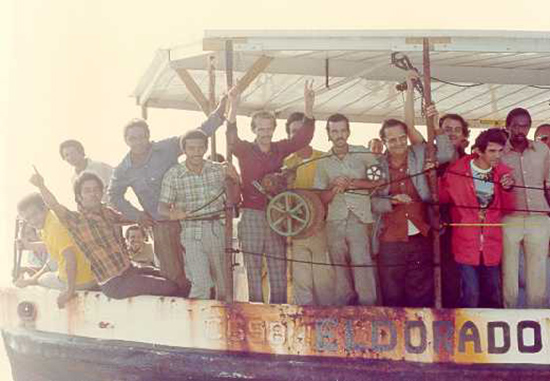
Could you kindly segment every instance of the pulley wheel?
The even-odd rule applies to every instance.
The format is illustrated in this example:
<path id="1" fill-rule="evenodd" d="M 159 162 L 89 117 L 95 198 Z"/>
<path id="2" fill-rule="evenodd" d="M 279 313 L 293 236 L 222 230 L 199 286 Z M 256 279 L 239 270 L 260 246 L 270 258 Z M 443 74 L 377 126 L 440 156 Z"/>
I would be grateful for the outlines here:
<path id="1" fill-rule="evenodd" d="M 373 166 L 368 167 L 366 171 L 366 176 L 367 180 L 372 181 L 378 181 L 382 179 L 382 170 L 380 166 L 376 165 L 371 165 Z"/>
<path id="2" fill-rule="evenodd" d="M 296 236 L 306 228 L 310 222 L 311 213 L 310 206 L 305 198 L 297 192 L 291 191 L 285 191 L 278 194 L 272 198 L 267 206 L 266 213 L 267 221 L 271 229 L 281 236 L 290 237 Z"/>

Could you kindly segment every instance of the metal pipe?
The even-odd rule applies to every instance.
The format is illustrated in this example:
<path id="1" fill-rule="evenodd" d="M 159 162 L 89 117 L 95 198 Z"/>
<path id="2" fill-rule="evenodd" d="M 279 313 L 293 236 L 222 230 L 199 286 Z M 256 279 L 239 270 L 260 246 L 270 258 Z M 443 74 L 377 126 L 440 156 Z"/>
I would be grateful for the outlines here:
<path id="1" fill-rule="evenodd" d="M 226 249 L 233 247 L 233 220 L 234 210 L 233 199 L 230 186 L 226 186 L 226 205 L 225 244 Z M 226 302 L 230 303 L 233 302 L 233 253 L 226 252 L 224 257 L 225 269 L 225 288 L 226 292 L 225 296 Z M 233 86 L 233 63 L 234 59 L 233 54 L 233 41 L 228 39 L 225 43 L 225 56 L 226 82 L 228 90 Z M 226 144 L 226 159 L 228 163 L 232 163 L 232 153 L 230 144 Z"/>
<path id="2" fill-rule="evenodd" d="M 215 56 L 207 56 L 207 66 L 209 82 L 209 94 L 208 92 L 209 100 L 209 114 L 213 112 L 216 106 L 216 99 L 215 88 L 216 84 L 215 69 Z M 213 132 L 211 139 L 211 153 L 212 161 L 216 161 L 217 151 L 216 136 L 216 132 Z"/>
<path id="3" fill-rule="evenodd" d="M 439 232 L 435 231 L 433 235 L 434 255 L 434 278 L 435 300 L 435 308 L 442 308 L 441 267 L 441 253 Z M 431 87 L 430 43 L 429 38 L 423 38 L 423 64 L 424 86 L 424 95 L 425 105 L 428 106 L 432 104 Z M 437 174 L 435 170 L 428 172 L 428 177 L 432 194 L 435 220 L 433 224 L 439 228 L 440 222 L 439 207 L 438 202 L 439 202 L 437 182 Z M 426 120 L 428 136 L 427 147 L 427 159 L 434 163 L 436 162 L 435 147 L 434 143 L 435 137 L 435 124 L 434 118 L 427 117 Z"/>

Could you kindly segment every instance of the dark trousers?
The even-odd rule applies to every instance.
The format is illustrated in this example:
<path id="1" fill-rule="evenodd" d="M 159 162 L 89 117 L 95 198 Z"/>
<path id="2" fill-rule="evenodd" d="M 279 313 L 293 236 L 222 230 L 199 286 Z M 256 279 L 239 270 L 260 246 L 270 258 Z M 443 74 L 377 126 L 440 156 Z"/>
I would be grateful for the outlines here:
<path id="1" fill-rule="evenodd" d="M 152 267 L 136 267 L 132 266 L 122 274 L 110 280 L 106 283 L 100 286 L 103 293 L 107 296 L 114 299 L 122 299 L 142 295 L 175 296 L 181 295 L 177 284 L 161 276 L 159 271 Z"/>
<path id="2" fill-rule="evenodd" d="M 484 265 L 474 266 L 458 264 L 460 276 L 460 288 L 461 292 L 460 301 L 460 307 L 465 308 L 476 308 L 480 307 L 487 308 L 502 308 L 502 301 L 500 277 L 500 266 L 486 266 Z"/>
<path id="3" fill-rule="evenodd" d="M 446 228 L 440 237 L 441 257 L 441 277 L 442 299 L 442 304 L 444 308 L 458 308 L 460 299 L 460 274 L 458 268 L 458 264 L 455 262 L 452 247 L 452 233 L 450 228 Z"/>
<path id="4" fill-rule="evenodd" d="M 432 307 L 434 303 L 433 246 L 430 238 L 420 234 L 409 237 L 408 242 L 380 242 L 379 269 L 381 288 L 383 300 L 383 305 L 395 307 Z"/>
<path id="5" fill-rule="evenodd" d="M 162 276 L 175 282 L 179 285 L 180 289 L 189 291 L 191 286 L 190 282 L 186 277 L 184 269 L 184 254 L 180 236 L 181 230 L 179 221 L 156 221 L 153 227 L 154 251 L 159 261 Z"/>

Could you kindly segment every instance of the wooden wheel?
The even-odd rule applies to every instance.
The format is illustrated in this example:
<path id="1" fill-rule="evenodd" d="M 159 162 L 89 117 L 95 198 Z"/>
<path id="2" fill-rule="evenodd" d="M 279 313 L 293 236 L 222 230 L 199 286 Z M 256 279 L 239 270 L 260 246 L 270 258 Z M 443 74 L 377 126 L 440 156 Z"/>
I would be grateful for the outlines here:
<path id="1" fill-rule="evenodd" d="M 285 191 L 278 194 L 272 198 L 267 206 L 266 215 L 268 223 L 271 229 L 281 236 L 290 237 L 296 236 L 306 228 L 310 222 L 311 213 L 309 204 L 305 198 L 296 192 L 290 191 Z"/>

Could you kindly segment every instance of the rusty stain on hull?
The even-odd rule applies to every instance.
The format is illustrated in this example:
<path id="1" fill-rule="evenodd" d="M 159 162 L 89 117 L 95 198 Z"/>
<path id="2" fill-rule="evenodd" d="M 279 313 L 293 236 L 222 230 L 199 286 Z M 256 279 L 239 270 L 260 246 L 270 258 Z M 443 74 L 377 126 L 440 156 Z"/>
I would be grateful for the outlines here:
<path id="1" fill-rule="evenodd" d="M 22 290 L 16 289 L 0 289 L 1 325 L 8 328 L 21 327 L 48 332 L 103 339 L 110 339 L 206 350 L 315 357 L 388 360 L 424 363 L 487 364 L 493 363 L 510 364 L 550 364 L 550 310 L 474 310 L 418 309 L 378 307 L 308 307 L 246 303 L 227 304 L 220 302 L 146 296 L 123 300 L 111 300 L 98 293 L 81 293 L 62 310 L 57 309 L 55 302 L 57 293 L 35 287 Z M 17 306 L 23 302 L 34 303 L 37 312 L 35 322 L 24 324 L 17 314 Z"/>

